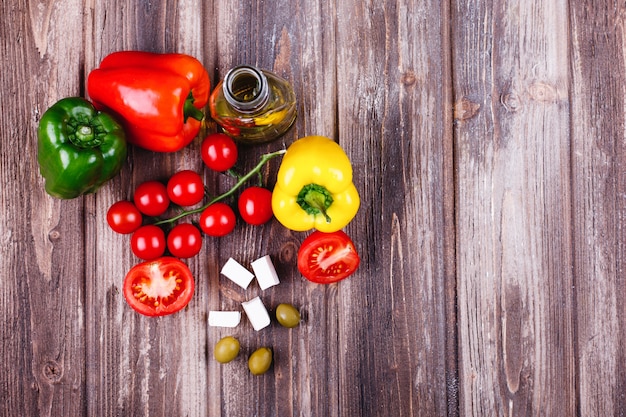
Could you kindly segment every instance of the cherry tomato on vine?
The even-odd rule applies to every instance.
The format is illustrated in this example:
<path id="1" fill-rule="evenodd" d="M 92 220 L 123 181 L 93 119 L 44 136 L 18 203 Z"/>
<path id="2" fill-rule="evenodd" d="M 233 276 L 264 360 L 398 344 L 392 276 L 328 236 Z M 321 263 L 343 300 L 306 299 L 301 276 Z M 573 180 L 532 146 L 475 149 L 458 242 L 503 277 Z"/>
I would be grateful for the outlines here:
<path id="1" fill-rule="evenodd" d="M 205 234 L 214 237 L 221 237 L 227 235 L 233 231 L 236 225 L 236 217 L 234 212 L 230 206 L 225 203 L 217 202 L 206 208 L 201 214 L 199 221 L 200 227 Z"/>
<path id="2" fill-rule="evenodd" d="M 167 193 L 169 198 L 172 202 L 181 206 L 192 206 L 202 201 L 204 194 L 204 184 L 201 176 L 197 173 L 191 170 L 182 170 L 171 176 L 167 184 Z"/>
<path id="3" fill-rule="evenodd" d="M 299 270 L 305 278 L 316 283 L 326 284 L 333 283 L 348 277 L 357 269 L 360 262 L 360 259 L 352 241 L 343 231 L 339 231 L 331 233 L 324 233 L 316 230 L 303 241 L 298 252 L 297 264 Z"/>
<path id="4" fill-rule="evenodd" d="M 261 225 L 269 221 L 273 216 L 272 206 L 271 202 L 272 198 L 272 192 L 266 188 L 255 186 L 251 186 L 242 192 L 238 200 L 238 207 L 240 215 L 245 222 L 252 225 Z"/>
<path id="5" fill-rule="evenodd" d="M 136 206 L 140 212 L 149 216 L 159 216 L 163 214 L 169 206 L 170 202 L 167 192 L 166 186 L 162 183 L 158 181 L 146 181 L 138 186 L 135 191 L 133 199 Z"/>
<path id="6" fill-rule="evenodd" d="M 113 231 L 120 234 L 129 234 L 137 230 L 142 225 L 142 214 L 132 202 L 124 200 L 117 202 L 110 206 L 107 212 L 107 222 Z"/>
<path id="7" fill-rule="evenodd" d="M 123 285 L 123 294 L 129 306 L 139 313 L 148 316 L 161 316 L 174 313 L 185 307 L 191 299 L 195 288 L 195 283 L 191 272 L 186 264 L 173 257 L 161 257 L 154 260 L 135 265 L 126 275 Z"/>
<path id="8" fill-rule="evenodd" d="M 167 246 L 169 251 L 173 256 L 181 258 L 189 258 L 195 256 L 200 252 L 202 245 L 202 237 L 199 229 L 191 223 L 180 223 L 172 228 L 167 237 Z"/>
<path id="9" fill-rule="evenodd" d="M 145 260 L 151 260 L 161 256 L 165 253 L 166 243 L 165 234 L 160 227 L 153 225 L 145 225 L 138 228 L 131 237 L 131 248 L 134 254 L 139 258 Z"/>
<path id="10" fill-rule="evenodd" d="M 236 145 L 231 137 L 223 133 L 214 133 L 207 136 L 203 141 L 201 147 L 201 157 L 206 166 L 215 171 L 221 172 L 226 171 L 234 166 L 238 157 L 238 150 Z"/>

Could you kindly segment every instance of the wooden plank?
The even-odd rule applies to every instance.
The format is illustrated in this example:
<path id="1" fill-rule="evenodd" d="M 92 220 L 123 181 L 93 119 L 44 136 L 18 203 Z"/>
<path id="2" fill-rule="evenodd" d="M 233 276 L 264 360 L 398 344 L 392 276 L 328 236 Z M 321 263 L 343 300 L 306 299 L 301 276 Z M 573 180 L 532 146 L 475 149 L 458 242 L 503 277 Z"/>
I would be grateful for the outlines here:
<path id="1" fill-rule="evenodd" d="M 219 292 L 208 301 L 212 307 L 231 308 L 259 294 L 270 311 L 281 302 L 292 303 L 301 310 L 304 319 L 300 326 L 290 330 L 274 325 L 257 333 L 246 323 L 236 332 L 242 345 L 242 352 L 235 362 L 222 367 L 210 360 L 208 372 L 221 378 L 221 389 L 215 393 L 222 398 L 218 411 L 223 415 L 292 415 L 339 416 L 337 396 L 340 370 L 337 361 L 336 328 L 338 319 L 336 289 L 309 283 L 302 278 L 296 268 L 297 249 L 307 233 L 291 232 L 274 222 L 260 228 L 240 224 L 232 235 L 220 240 L 217 262 L 221 266 L 231 255 L 245 265 L 257 257 L 269 254 L 273 259 L 281 280 L 281 285 L 262 292 L 254 286 L 243 292 L 231 283 L 219 280 Z M 261 154 L 286 147 L 296 138 L 311 134 L 334 136 L 336 100 L 335 55 L 335 2 L 283 1 L 272 2 L 219 1 L 214 5 L 219 26 L 215 48 L 217 59 L 217 80 L 235 65 L 252 64 L 275 73 L 291 82 L 296 93 L 298 117 L 294 126 L 285 136 L 270 144 L 240 148 L 242 155 L 239 170 L 245 171 L 251 168 Z M 267 374 L 255 377 L 249 374 L 246 363 L 247 355 L 260 346 L 270 346 L 274 351 L 274 367 Z M 272 186 L 279 163 L 275 161 L 262 171 L 265 184 Z M 208 332 L 209 347 L 228 332 L 211 327 Z M 224 188 L 227 184 L 221 179 L 218 186 Z"/>
<path id="2" fill-rule="evenodd" d="M 568 14 L 567 1 L 524 2 L 453 2 L 451 27 L 453 48 L 457 190 L 457 260 L 458 282 L 460 415 L 576 415 L 575 359 L 573 318 L 571 210 L 568 80 Z"/>
<path id="3" fill-rule="evenodd" d="M 623 348 L 626 343 L 624 309 L 626 298 L 624 291 L 624 270 L 626 263 L 624 234 L 626 209 L 624 197 L 626 190 L 626 148 L 624 144 L 626 67 L 623 39 L 626 8 L 622 2 L 605 1 L 600 3 L 576 2 L 571 3 L 572 133 L 572 167 L 576 314 L 577 318 L 576 337 L 580 415 L 622 415 L 626 409 L 626 374 L 622 366 L 626 361 L 626 353 Z"/>
<path id="4" fill-rule="evenodd" d="M 1 198 L 0 216 L 2 220 L 0 261 L 3 277 L 0 281 L 0 313 L 4 319 L 0 322 L 1 351 L 4 365 L 0 394 L 0 415 L 37 415 L 46 416 L 82 414 L 84 401 L 84 323 L 83 244 L 81 239 L 83 203 L 80 199 L 65 201 L 56 200 L 45 193 L 38 168 L 36 127 L 44 111 L 62 97 L 79 94 L 79 79 L 76 75 L 82 59 L 82 34 L 80 1 L 67 1 L 67 11 L 56 3 L 3 2 L 0 9 L 3 24 L 0 29 L 0 37 L 3 41 L 3 58 L 0 64 L 0 86 L 5 102 L 1 116 L 0 146 Z"/>
<path id="5" fill-rule="evenodd" d="M 183 169 L 201 169 L 202 163 L 198 156 L 199 144 L 198 139 L 186 149 L 174 154 L 153 153 L 134 147 L 130 149 L 129 163 L 118 177 L 87 203 L 85 218 L 87 320 L 89 324 L 87 335 L 87 415 L 207 415 L 209 409 L 207 375 L 206 312 L 208 281 L 204 268 L 214 249 L 207 244 L 199 256 L 186 262 L 196 277 L 196 290 L 189 307 L 175 315 L 155 319 L 141 316 L 129 308 L 122 296 L 122 282 L 127 271 L 140 261 L 131 253 L 129 236 L 116 235 L 107 226 L 106 213 L 109 206 L 120 199 L 131 199 L 136 186 L 147 180 L 165 180 L 176 171 Z M 86 49 L 85 76 L 108 54 L 115 51 L 133 49 L 157 52 L 183 52 L 204 60 L 204 24 L 202 1 L 179 3 L 174 10 L 168 2 L 146 1 L 117 1 L 115 6 L 109 3 L 94 2 L 87 5 L 86 22 Z M 210 13 L 205 19 L 212 21 Z M 213 64 L 210 59 L 205 65 Z"/>
<path id="6" fill-rule="evenodd" d="M 625 408 L 624 295 L 624 103 L 626 63 L 622 46 L 625 8 L 616 2 L 453 2 L 417 1 L 359 2 L 260 1 L 172 2 L 119 0 L 112 3 L 20 0 L 0 5 L 0 31 L 5 59 L 0 64 L 0 90 L 11 103 L 0 114 L 0 225 L 1 352 L 5 365 L 0 384 L 0 415 L 315 415 L 619 415 Z M 44 110 L 64 95 L 84 95 L 86 75 L 107 53 L 122 49 L 186 52 L 203 60 L 215 83 L 231 66 L 249 62 L 274 71 L 293 82 L 298 98 L 298 120 L 292 131 L 272 144 L 241 148 L 240 172 L 252 168 L 261 154 L 287 146 L 300 135 L 321 134 L 337 139 L 352 159 L 363 205 L 355 221 L 347 227 L 363 258 L 356 276 L 335 286 L 318 286 L 303 280 L 295 267 L 296 250 L 307 233 L 289 232 L 275 222 L 258 228 L 240 223 L 231 237 L 206 240 L 201 254 L 188 262 L 197 279 L 196 295 L 185 312 L 151 320 L 132 312 L 121 296 L 122 277 L 138 260 L 131 254 L 128 236 L 115 235 L 106 227 L 105 212 L 114 201 L 129 197 L 140 181 L 165 178 L 183 167 L 200 170 L 213 194 L 231 187 L 233 179 L 205 170 L 198 156 L 200 139 L 180 153 L 164 155 L 133 149 L 123 173 L 95 195 L 64 202 L 46 196 L 37 166 L 35 128 Z M 239 309 L 241 301 L 260 295 L 270 310 L 283 301 L 300 307 L 305 321 L 296 330 L 273 326 L 255 333 L 245 318 L 235 331 L 206 327 L 210 309 Z M 283 284 L 264 292 L 253 286 L 245 292 L 219 276 L 220 268 L 231 255 L 245 265 L 264 254 L 272 255 Z M 232 363 L 220 366 L 211 356 L 217 339 L 231 333 L 240 338 L 243 353 Z M 264 344 L 275 349 L 275 364 L 268 374 L 254 378 L 247 371 L 247 355 Z M 275 159 L 262 172 L 265 183 L 272 184 L 279 162 Z"/>
<path id="7" fill-rule="evenodd" d="M 446 282 L 454 283 L 454 272 L 446 262 L 446 255 L 452 255 L 454 232 L 450 219 L 453 205 L 451 111 L 449 92 L 451 75 L 444 46 L 448 45 L 447 6 L 437 1 L 390 1 L 385 3 L 365 2 L 340 2 L 337 6 L 337 53 L 338 139 L 352 159 L 355 169 L 355 182 L 361 193 L 363 205 L 356 222 L 347 227 L 362 255 L 362 272 L 338 287 L 340 394 L 340 409 L 351 415 L 456 415 L 455 354 L 448 343 L 447 315 L 455 311 L 446 307 Z"/>

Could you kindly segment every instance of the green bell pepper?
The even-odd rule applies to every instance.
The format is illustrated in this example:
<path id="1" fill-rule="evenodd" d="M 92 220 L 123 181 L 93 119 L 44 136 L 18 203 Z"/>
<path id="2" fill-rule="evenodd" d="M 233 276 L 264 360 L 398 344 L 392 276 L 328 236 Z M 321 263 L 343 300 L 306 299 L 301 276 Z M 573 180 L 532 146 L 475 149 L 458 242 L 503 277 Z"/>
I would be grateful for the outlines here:
<path id="1" fill-rule="evenodd" d="M 93 193 L 107 181 L 117 175 L 125 162 L 127 155 L 127 146 L 124 129 L 108 114 L 96 110 L 90 102 L 80 97 L 69 97 L 60 100 L 48 109 L 41 118 L 38 129 L 38 161 L 41 174 L 45 180 L 45 188 L 48 194 L 60 199 L 71 199 L 84 194 Z"/>

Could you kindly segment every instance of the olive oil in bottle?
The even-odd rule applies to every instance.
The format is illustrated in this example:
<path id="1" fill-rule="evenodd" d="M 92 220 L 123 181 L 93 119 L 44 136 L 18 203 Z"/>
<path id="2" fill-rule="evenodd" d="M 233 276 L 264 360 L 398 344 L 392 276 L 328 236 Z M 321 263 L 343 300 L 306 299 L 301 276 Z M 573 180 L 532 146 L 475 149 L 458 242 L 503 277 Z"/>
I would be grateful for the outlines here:
<path id="1" fill-rule="evenodd" d="M 295 94 L 290 84 L 282 78 L 271 72 L 259 69 L 253 66 L 243 65 L 231 69 L 213 91 L 210 97 L 209 104 L 211 116 L 233 139 L 246 143 L 261 143 L 273 140 L 284 134 L 292 125 L 296 117 L 296 101 Z"/>

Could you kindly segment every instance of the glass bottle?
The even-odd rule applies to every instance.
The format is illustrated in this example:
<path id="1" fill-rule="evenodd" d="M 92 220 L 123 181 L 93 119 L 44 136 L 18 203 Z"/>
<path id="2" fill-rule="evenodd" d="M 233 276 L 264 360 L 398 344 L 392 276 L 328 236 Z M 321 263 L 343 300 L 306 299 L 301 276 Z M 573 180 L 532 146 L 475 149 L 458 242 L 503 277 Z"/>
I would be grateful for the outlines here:
<path id="1" fill-rule="evenodd" d="M 228 134 L 236 140 L 246 143 L 261 143 L 273 140 L 285 133 L 293 123 L 296 117 L 296 101 L 295 94 L 290 84 L 285 80 L 271 72 L 247 65 L 243 65 L 231 69 L 213 91 L 210 97 L 209 104 L 211 116 L 224 130 Z"/>

